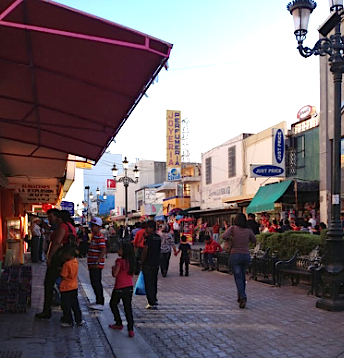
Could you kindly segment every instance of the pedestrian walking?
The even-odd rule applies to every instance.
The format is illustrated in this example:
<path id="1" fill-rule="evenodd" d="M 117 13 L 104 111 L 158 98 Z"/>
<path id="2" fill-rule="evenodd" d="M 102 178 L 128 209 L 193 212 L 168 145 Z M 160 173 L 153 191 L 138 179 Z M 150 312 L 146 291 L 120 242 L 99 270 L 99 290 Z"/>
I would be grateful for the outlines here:
<path id="1" fill-rule="evenodd" d="M 171 250 L 173 249 L 174 253 L 176 253 L 176 249 L 174 243 L 174 239 L 171 233 L 170 234 L 170 229 L 169 225 L 164 224 L 161 231 L 159 234 L 161 238 L 160 262 L 160 268 L 162 276 L 165 277 L 167 276 L 171 254 Z"/>
<path id="2" fill-rule="evenodd" d="M 69 212 L 65 210 L 60 211 L 54 208 L 47 211 L 48 219 L 52 227 L 57 229 L 52 232 L 50 239 L 50 243 L 47 255 L 47 268 L 44 283 L 44 304 L 43 311 L 35 315 L 36 318 L 41 319 L 51 319 L 51 308 L 53 300 L 53 294 L 55 282 L 59 278 L 63 262 L 61 260 L 61 253 L 63 249 L 71 243 L 72 237 L 76 242 L 76 231 L 71 221 Z"/>
<path id="3" fill-rule="evenodd" d="M 141 263 L 141 257 L 144 246 L 145 237 L 147 236 L 146 229 L 147 225 L 146 223 L 142 223 L 141 225 L 141 229 L 136 233 L 134 239 L 133 244 L 135 255 L 135 275 L 138 275 L 140 271 Z"/>
<path id="4" fill-rule="evenodd" d="M 155 221 L 147 221 L 146 231 L 147 235 L 145 239 L 144 246 L 141 257 L 141 262 L 145 285 L 146 291 L 146 295 L 148 303 L 146 307 L 148 309 L 157 308 L 157 287 L 158 275 L 160 256 L 161 240 L 160 236 L 156 232 L 156 225 Z"/>
<path id="5" fill-rule="evenodd" d="M 128 326 L 128 333 L 129 337 L 134 337 L 133 325 L 134 325 L 132 309 L 133 281 L 134 268 L 135 264 L 133 248 L 131 244 L 125 243 L 119 248 L 118 253 L 119 257 L 112 268 L 112 276 L 116 279 L 110 302 L 110 307 L 114 316 L 115 324 L 109 325 L 110 328 L 117 330 L 123 330 L 123 325 L 118 306 L 121 299 L 122 301 Z"/>
<path id="6" fill-rule="evenodd" d="M 241 308 L 245 308 L 247 300 L 246 289 L 246 271 L 249 266 L 250 261 L 249 242 L 256 244 L 256 237 L 253 232 L 248 226 L 246 216 L 242 213 L 238 213 L 234 221 L 234 225 L 226 230 L 222 237 L 225 241 L 229 242 L 231 239 L 230 262 L 234 276 L 237 289 L 239 306 Z"/>
<path id="7" fill-rule="evenodd" d="M 178 250 L 179 251 L 175 252 L 175 256 L 177 256 L 181 251 L 181 254 L 179 266 L 180 272 L 180 276 L 183 276 L 183 267 L 185 264 L 185 276 L 189 276 L 189 264 L 190 260 L 191 246 L 187 243 L 187 239 L 185 235 L 181 235 L 181 241 L 179 245 Z"/>
<path id="8" fill-rule="evenodd" d="M 94 291 L 96 298 L 96 302 L 90 306 L 91 309 L 98 310 L 103 310 L 104 306 L 104 298 L 102 282 L 102 270 L 105 264 L 106 246 L 106 242 L 100 231 L 102 227 L 102 219 L 98 217 L 93 217 L 90 222 L 92 234 L 92 238 L 89 247 L 87 261 L 88 266 L 91 285 Z"/>
<path id="9" fill-rule="evenodd" d="M 61 274 L 60 272 L 61 280 L 60 286 L 61 298 L 61 306 L 63 313 L 61 327 L 67 328 L 68 327 L 73 327 L 73 320 L 72 311 L 74 315 L 75 324 L 79 326 L 83 325 L 82 317 L 78 299 L 78 284 L 77 280 L 78 274 L 78 262 L 75 257 L 76 253 L 75 247 L 69 246 L 64 252 L 63 259 L 65 262 L 62 267 Z"/>

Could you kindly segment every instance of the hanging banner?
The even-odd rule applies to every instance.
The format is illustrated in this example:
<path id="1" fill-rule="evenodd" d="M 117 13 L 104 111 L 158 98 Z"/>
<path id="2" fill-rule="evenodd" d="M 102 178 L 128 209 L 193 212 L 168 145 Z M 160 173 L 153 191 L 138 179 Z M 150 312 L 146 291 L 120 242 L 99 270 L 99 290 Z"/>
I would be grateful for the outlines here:
<path id="1" fill-rule="evenodd" d="M 182 179 L 181 178 L 181 111 L 167 110 L 166 123 L 167 132 L 166 133 L 166 159 L 167 181 Z"/>

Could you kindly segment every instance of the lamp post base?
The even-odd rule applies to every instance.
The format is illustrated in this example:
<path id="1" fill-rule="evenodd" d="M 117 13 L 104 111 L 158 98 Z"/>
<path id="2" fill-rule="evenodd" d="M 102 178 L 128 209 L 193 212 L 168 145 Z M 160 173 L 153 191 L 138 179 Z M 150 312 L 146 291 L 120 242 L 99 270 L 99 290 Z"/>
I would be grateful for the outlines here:
<path id="1" fill-rule="evenodd" d="M 336 312 L 344 311 L 344 299 L 338 299 L 324 298 L 320 298 L 316 303 L 316 307 L 321 309 L 329 311 Z"/>

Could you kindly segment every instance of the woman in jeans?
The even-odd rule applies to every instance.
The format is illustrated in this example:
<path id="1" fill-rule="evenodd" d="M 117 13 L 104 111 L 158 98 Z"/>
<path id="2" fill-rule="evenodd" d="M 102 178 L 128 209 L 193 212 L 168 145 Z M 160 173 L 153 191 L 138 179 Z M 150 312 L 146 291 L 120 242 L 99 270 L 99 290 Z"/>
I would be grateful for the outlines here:
<path id="1" fill-rule="evenodd" d="M 170 231 L 169 225 L 164 224 L 166 225 L 163 225 L 162 230 L 159 234 L 161 238 L 160 264 L 161 273 L 163 277 L 166 277 L 168 271 L 170 258 L 171 256 L 171 250 L 172 248 L 175 254 L 177 252 L 176 251 L 174 239 Z"/>
<path id="2" fill-rule="evenodd" d="M 246 216 L 242 213 L 238 213 L 234 221 L 234 225 L 228 228 L 223 235 L 222 238 L 226 241 L 232 240 L 232 244 L 230 254 L 230 262 L 234 276 L 236 285 L 237 286 L 239 307 L 241 308 L 245 308 L 247 298 L 245 290 L 246 286 L 246 279 L 245 275 L 249 265 L 250 261 L 249 242 L 256 243 L 256 238 L 252 230 L 248 228 Z"/>

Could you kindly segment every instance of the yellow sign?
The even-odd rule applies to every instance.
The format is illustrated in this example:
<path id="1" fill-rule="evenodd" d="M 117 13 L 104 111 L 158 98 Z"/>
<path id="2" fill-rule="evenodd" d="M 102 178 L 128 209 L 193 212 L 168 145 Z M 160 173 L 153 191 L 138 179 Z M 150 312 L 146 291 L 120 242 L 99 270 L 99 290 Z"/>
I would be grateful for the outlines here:
<path id="1" fill-rule="evenodd" d="M 92 169 L 92 165 L 91 163 L 83 162 L 77 162 L 76 164 L 76 168 L 85 169 Z"/>
<path id="2" fill-rule="evenodd" d="M 167 130 L 166 135 L 166 153 L 167 155 L 166 160 L 167 180 L 174 180 L 181 179 L 181 111 L 167 110 L 166 125 Z"/>

